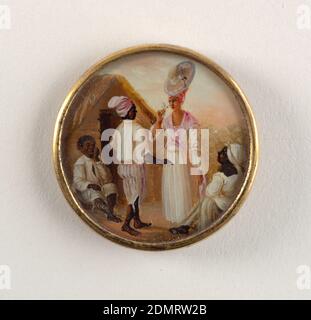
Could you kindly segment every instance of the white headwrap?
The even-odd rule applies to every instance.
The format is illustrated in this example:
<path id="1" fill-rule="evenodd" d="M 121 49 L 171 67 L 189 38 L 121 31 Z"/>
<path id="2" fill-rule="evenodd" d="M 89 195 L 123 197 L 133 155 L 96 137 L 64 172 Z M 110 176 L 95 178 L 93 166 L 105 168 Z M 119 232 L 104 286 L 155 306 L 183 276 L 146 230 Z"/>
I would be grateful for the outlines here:
<path id="1" fill-rule="evenodd" d="M 133 104 L 132 100 L 129 98 L 125 96 L 115 96 L 111 98 L 108 103 L 108 108 L 113 109 L 115 109 L 117 113 L 120 117 L 125 117 L 131 108 Z"/>
<path id="2" fill-rule="evenodd" d="M 242 170 L 242 169 L 245 159 L 245 151 L 242 145 L 238 144 L 229 144 L 227 148 L 227 155 L 230 162 L 234 165 L 238 172 L 239 174 Z"/>

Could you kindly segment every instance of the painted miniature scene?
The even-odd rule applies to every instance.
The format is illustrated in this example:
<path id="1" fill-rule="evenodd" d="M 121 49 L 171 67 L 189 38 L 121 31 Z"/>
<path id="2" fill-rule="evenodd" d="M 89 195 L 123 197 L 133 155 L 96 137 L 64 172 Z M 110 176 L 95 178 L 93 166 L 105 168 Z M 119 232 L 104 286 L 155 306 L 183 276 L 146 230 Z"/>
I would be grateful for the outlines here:
<path id="1" fill-rule="evenodd" d="M 61 152 L 66 180 L 71 187 L 71 192 L 87 216 L 101 228 L 121 238 L 147 243 L 168 243 L 195 236 L 216 224 L 230 207 L 241 188 L 248 165 L 247 158 L 249 141 L 246 120 L 238 100 L 226 83 L 204 64 L 179 54 L 155 51 L 132 54 L 113 61 L 105 65 L 88 79 L 75 95 L 63 125 Z M 127 161 L 125 148 L 129 146 L 135 147 L 138 142 L 134 138 L 138 133 L 149 131 L 148 147 L 142 156 L 143 161 Z M 201 163 L 195 167 L 190 154 L 200 154 Z M 195 132 L 200 132 L 197 140 L 188 138 Z M 207 155 L 202 166 L 203 155 Z"/>

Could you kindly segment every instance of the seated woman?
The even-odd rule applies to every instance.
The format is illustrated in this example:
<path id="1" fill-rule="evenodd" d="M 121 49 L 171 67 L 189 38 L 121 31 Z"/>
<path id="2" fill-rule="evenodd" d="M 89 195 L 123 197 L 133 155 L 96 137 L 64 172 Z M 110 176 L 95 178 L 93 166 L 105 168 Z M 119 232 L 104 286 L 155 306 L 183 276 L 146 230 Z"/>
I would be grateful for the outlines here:
<path id="1" fill-rule="evenodd" d="M 245 160 L 245 153 L 243 147 L 239 144 L 232 144 L 228 146 L 226 146 L 218 153 L 218 157 L 217 159 L 221 166 L 219 171 L 213 175 L 212 180 L 206 187 L 205 196 L 191 211 L 189 215 L 179 227 L 171 228 L 170 231 L 173 234 L 188 234 L 191 228 L 201 231 L 209 225 L 210 225 L 224 212 L 229 208 L 233 201 L 236 194 L 236 187 L 241 181 L 243 164 Z"/>

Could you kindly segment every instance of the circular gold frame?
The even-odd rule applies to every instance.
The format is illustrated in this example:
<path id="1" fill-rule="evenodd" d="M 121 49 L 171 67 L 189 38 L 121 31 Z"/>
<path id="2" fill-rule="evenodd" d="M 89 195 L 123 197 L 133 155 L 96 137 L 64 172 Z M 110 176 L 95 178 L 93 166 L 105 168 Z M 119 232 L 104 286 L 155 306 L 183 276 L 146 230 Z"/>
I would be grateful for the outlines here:
<path id="1" fill-rule="evenodd" d="M 224 225 L 228 220 L 234 216 L 242 204 L 251 188 L 256 172 L 258 161 L 258 154 L 259 150 L 257 132 L 255 121 L 250 105 L 245 95 L 230 75 L 219 66 L 208 58 L 200 54 L 189 49 L 173 45 L 165 44 L 149 44 L 136 46 L 121 50 L 108 56 L 87 70 L 72 88 L 63 103 L 60 110 L 57 118 L 54 132 L 53 147 L 53 157 L 55 170 L 58 182 L 67 200 L 76 212 L 86 223 L 103 236 L 119 244 L 138 249 L 151 250 L 159 250 L 179 248 L 188 245 L 192 244 L 210 235 Z M 124 56 L 147 51 L 158 51 L 176 53 L 180 54 L 195 60 L 203 64 L 217 75 L 228 85 L 239 100 L 241 107 L 247 122 L 250 144 L 248 157 L 249 163 L 243 184 L 238 194 L 230 207 L 217 223 L 204 231 L 190 238 L 180 240 L 170 243 L 144 243 L 137 241 L 125 239 L 110 232 L 103 229 L 88 217 L 88 215 L 75 199 L 65 178 L 60 151 L 63 121 L 74 97 L 81 85 L 106 64 L 119 58 Z"/>

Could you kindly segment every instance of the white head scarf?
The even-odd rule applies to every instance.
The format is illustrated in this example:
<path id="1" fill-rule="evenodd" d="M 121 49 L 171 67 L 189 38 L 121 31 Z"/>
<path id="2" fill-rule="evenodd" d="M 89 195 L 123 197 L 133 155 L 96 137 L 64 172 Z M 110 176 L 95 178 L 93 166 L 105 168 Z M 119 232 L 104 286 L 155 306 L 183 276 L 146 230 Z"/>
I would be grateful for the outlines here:
<path id="1" fill-rule="evenodd" d="M 237 170 L 239 174 L 240 173 L 242 172 L 242 168 L 245 161 L 245 151 L 242 145 L 238 144 L 231 144 L 227 146 L 227 155 L 229 160 L 234 166 Z"/>
<path id="2" fill-rule="evenodd" d="M 115 96 L 111 98 L 108 103 L 108 108 L 113 109 L 115 109 L 117 113 L 120 117 L 125 117 L 131 108 L 133 104 L 133 101 L 129 98 L 125 96 Z"/>

